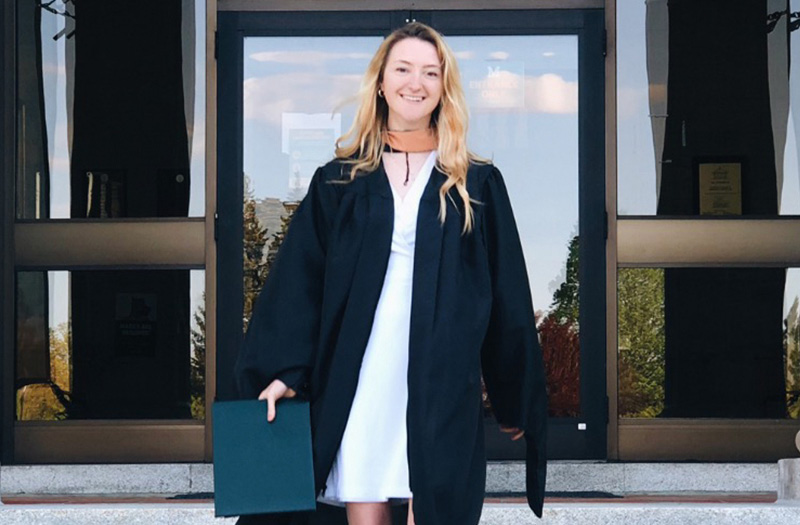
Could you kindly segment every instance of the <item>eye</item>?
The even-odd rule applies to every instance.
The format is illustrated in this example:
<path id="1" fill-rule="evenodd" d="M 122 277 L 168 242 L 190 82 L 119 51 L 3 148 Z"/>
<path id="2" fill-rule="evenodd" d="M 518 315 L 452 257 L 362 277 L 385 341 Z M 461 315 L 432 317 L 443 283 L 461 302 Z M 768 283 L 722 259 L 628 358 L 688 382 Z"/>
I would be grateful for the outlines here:
<path id="1" fill-rule="evenodd" d="M 398 66 L 396 69 L 397 72 L 403 73 L 407 72 L 407 68 L 406 67 Z"/>
<path id="2" fill-rule="evenodd" d="M 432 70 L 427 72 L 427 76 L 431 78 L 438 78 L 439 76 L 439 72 L 437 71 Z"/>

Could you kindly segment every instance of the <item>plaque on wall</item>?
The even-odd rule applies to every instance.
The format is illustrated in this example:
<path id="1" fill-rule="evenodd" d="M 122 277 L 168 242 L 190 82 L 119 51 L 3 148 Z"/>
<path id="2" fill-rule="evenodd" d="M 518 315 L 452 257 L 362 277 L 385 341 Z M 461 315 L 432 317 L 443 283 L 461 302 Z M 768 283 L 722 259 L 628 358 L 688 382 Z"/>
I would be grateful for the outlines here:
<path id="1" fill-rule="evenodd" d="M 151 357 L 155 355 L 156 344 L 157 312 L 157 294 L 146 294 L 116 293 L 116 320 L 115 347 L 118 356 L 130 356 Z"/>
<path id="2" fill-rule="evenodd" d="M 716 162 L 703 161 L 695 163 L 697 167 L 699 215 L 742 215 L 742 162 L 732 161 L 722 161 Z"/>

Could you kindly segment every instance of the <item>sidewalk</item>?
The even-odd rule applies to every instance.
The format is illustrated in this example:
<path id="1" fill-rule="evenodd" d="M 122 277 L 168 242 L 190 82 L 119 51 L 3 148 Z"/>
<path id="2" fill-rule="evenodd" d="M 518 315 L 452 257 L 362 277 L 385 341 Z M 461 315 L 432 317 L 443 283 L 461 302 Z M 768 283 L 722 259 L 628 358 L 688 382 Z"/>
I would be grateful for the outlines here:
<path id="1" fill-rule="evenodd" d="M 800 506 L 775 503 L 775 494 L 695 495 L 653 496 L 641 495 L 618 498 L 546 498 L 544 520 L 538 521 L 521 498 L 490 498 L 485 505 L 481 525 L 513 525 L 536 524 L 570 525 L 699 524 L 739 524 L 743 523 L 763 525 L 800 524 Z M 208 499 L 172 499 L 168 496 L 106 495 L 59 496 L 36 495 L 3 498 L 5 505 L 0 508 L 0 522 L 4 525 L 20 525 L 24 524 L 57 525 L 138 524 L 146 525 L 221 524 L 234 523 L 235 519 L 214 519 L 213 502 Z"/>

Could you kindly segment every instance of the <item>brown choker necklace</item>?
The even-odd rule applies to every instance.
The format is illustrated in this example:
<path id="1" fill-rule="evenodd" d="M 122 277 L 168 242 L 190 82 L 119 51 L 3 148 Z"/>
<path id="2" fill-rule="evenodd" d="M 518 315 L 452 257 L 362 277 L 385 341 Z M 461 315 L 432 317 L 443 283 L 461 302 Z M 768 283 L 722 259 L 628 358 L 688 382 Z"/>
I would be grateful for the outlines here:
<path id="1" fill-rule="evenodd" d="M 406 166 L 407 170 L 404 185 L 408 185 L 410 172 L 409 158 L 408 154 L 413 153 L 431 151 L 437 149 L 438 144 L 438 140 L 431 128 L 407 131 L 384 131 L 383 136 L 385 145 L 383 151 L 390 152 L 401 152 L 405 153 Z"/>

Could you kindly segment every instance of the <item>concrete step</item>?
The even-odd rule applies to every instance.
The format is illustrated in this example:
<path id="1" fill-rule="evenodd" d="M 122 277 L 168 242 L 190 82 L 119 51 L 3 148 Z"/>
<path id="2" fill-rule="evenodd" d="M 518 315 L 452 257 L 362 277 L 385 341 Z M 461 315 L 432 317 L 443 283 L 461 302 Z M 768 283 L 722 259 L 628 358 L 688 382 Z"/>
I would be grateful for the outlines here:
<path id="1" fill-rule="evenodd" d="M 598 491 L 616 494 L 645 493 L 708 492 L 743 493 L 778 492 L 778 467 L 776 463 L 615 463 L 584 461 L 550 461 L 548 465 L 547 491 L 552 492 L 585 492 Z M 150 494 L 213 493 L 213 465 L 205 463 L 185 464 L 170 464 L 36 465 L 1 465 L 0 470 L 0 489 L 4 495 L 35 494 L 80 494 L 125 493 Z M 489 462 L 487 472 L 486 491 L 490 493 L 525 492 L 525 475 L 523 462 Z"/>
<path id="2" fill-rule="evenodd" d="M 650 463 L 623 463 L 555 461 L 548 464 L 548 478 L 544 520 L 538 521 L 520 497 L 512 497 L 524 492 L 524 464 L 517 462 L 490 462 L 487 477 L 487 498 L 481 523 L 487 525 L 562 524 L 568 525 L 597 524 L 716 524 L 751 523 L 760 525 L 783 524 L 800 525 L 800 505 L 777 500 L 778 468 L 776 464 Z M 213 524 L 234 523 L 234 519 L 215 519 L 213 509 L 213 467 L 209 464 L 145 464 L 141 465 L 45 465 L 0 467 L 0 486 L 5 505 L 0 507 L 0 524 L 76 524 Z M 179 495 L 177 499 L 164 495 Z"/>
<path id="3" fill-rule="evenodd" d="M 800 506 L 780 503 L 697 503 L 677 502 L 641 503 L 593 503 L 584 501 L 572 503 L 557 502 L 545 504 L 544 520 L 539 521 L 523 503 L 486 503 L 480 525 L 516 525 L 535 524 L 558 525 L 610 525 L 657 524 L 661 525 L 684 524 L 713 524 L 717 525 L 738 524 L 779 525 L 800 523 Z M 34 504 L 11 504 L 0 507 L 0 522 L 4 525 L 86 525 L 107 524 L 144 525 L 222 524 L 235 523 L 235 519 L 214 518 L 213 503 L 192 503 Z"/>

